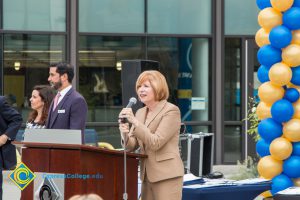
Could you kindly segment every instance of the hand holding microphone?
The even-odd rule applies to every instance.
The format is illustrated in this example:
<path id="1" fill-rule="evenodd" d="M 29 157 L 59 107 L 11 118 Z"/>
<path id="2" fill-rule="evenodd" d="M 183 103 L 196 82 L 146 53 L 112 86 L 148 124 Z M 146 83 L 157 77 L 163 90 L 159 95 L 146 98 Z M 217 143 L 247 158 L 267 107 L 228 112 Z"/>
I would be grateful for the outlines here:
<path id="1" fill-rule="evenodd" d="M 119 115 L 119 123 L 133 123 L 133 122 L 135 119 L 134 115 L 132 111 L 131 107 L 136 104 L 137 100 L 136 98 L 132 97 L 131 97 L 128 104 L 127 104 L 126 108 L 123 108 Z"/>

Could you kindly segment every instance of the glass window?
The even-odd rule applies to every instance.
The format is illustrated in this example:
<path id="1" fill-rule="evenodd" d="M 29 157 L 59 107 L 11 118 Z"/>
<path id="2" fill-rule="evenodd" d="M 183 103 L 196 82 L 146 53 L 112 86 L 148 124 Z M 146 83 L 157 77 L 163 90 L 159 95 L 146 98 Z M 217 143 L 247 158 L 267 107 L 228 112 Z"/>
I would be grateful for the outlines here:
<path id="1" fill-rule="evenodd" d="M 79 0 L 79 32 L 95 32 L 118 33 L 144 33 L 144 1 L 140 0 L 132 0 L 128 1 L 124 0 Z"/>
<path id="2" fill-rule="evenodd" d="M 160 69 L 167 79 L 170 91 L 170 96 L 169 100 L 175 104 L 178 105 L 181 111 L 182 121 L 206 121 L 210 120 L 210 87 L 210 83 L 209 50 L 210 43 L 208 39 L 204 38 L 167 38 L 151 37 L 147 40 L 149 44 L 148 49 L 148 58 L 152 60 L 160 61 Z M 191 133 L 203 131 L 196 127 L 188 126 L 187 131 Z"/>
<path id="3" fill-rule="evenodd" d="M 241 127 L 239 126 L 225 126 L 224 133 L 224 162 L 227 163 L 234 162 L 235 164 L 237 160 L 241 160 Z"/>
<path id="4" fill-rule="evenodd" d="M 225 34 L 228 35 L 252 35 L 256 33 L 256 32 L 259 28 L 259 26 L 257 22 L 257 18 L 259 10 L 256 4 L 256 1 L 248 0 L 225 0 Z"/>
<path id="5" fill-rule="evenodd" d="M 241 120 L 241 81 L 240 77 L 241 69 L 241 43 L 240 39 L 228 38 L 229 39 L 225 39 L 225 77 L 224 75 L 225 83 L 225 113 L 224 111 L 225 116 L 225 120 L 228 121 Z"/>
<path id="6" fill-rule="evenodd" d="M 143 41 L 141 37 L 124 37 L 102 36 L 79 36 L 79 91 L 85 98 L 88 104 L 88 122 L 117 122 L 119 112 L 122 108 L 121 69 L 120 65 L 120 60 L 140 59 L 144 58 L 144 52 L 142 47 Z M 108 126 L 110 127 L 96 126 L 91 128 L 97 132 L 97 141 L 105 142 L 109 142 L 116 148 L 120 148 L 120 136 L 118 127 Z"/>
<path id="7" fill-rule="evenodd" d="M 4 65 L 3 69 L 4 79 L 4 95 L 7 96 L 11 104 L 15 107 L 22 113 L 24 122 L 27 120 L 28 111 L 30 111 L 29 104 L 29 98 L 31 94 L 33 86 L 39 84 L 49 84 L 47 80 L 49 71 L 48 67 L 50 63 L 65 60 L 66 51 L 65 50 L 65 36 L 55 35 L 39 35 L 17 34 L 4 34 Z"/>
<path id="8" fill-rule="evenodd" d="M 184 0 L 186 1 L 178 0 L 163 0 L 165 1 L 157 0 L 148 1 L 148 33 L 169 34 L 211 34 L 211 0 Z"/>
<path id="9" fill-rule="evenodd" d="M 66 0 L 25 0 L 3 0 L 3 29 L 8 30 L 22 30 L 45 31 L 66 31 Z"/>
<path id="10" fill-rule="evenodd" d="M 135 59 L 140 59 L 144 57 L 142 46 L 142 39 L 138 37 L 122 37 L 80 36 L 79 51 L 79 91 L 84 96 L 87 101 L 89 109 L 88 116 L 88 121 L 93 122 L 117 122 L 118 115 L 122 104 L 121 69 L 117 64 L 122 60 Z"/>

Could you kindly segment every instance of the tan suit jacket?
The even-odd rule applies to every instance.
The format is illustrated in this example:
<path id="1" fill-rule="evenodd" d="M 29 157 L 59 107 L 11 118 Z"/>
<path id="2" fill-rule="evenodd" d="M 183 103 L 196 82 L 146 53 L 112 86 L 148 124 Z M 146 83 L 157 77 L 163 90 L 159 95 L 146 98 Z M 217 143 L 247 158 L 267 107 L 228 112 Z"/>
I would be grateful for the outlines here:
<path id="1" fill-rule="evenodd" d="M 180 116 L 180 111 L 178 107 L 164 100 L 156 106 L 149 119 L 149 116 L 146 122 L 147 109 L 145 106 L 137 111 L 136 116 L 140 123 L 138 127 L 131 129 L 126 147 L 131 151 L 132 151 L 140 147 L 140 152 L 149 156 L 141 161 L 141 180 L 143 181 L 145 177 L 145 171 L 148 179 L 151 183 L 176 177 L 183 176 L 184 172 L 183 165 L 179 152 L 179 134 L 181 121 Z"/>

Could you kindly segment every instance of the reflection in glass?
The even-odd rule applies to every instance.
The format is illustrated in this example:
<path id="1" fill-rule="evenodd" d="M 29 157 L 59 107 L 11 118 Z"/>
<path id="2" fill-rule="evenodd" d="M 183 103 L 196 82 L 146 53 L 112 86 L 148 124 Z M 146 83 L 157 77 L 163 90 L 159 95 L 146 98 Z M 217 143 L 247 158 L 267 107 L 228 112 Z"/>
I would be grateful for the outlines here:
<path id="1" fill-rule="evenodd" d="M 157 0 L 148 1 L 148 20 L 147 24 L 149 33 L 166 34 L 211 34 L 211 4 L 212 0 L 191 0 L 187 1 L 177 0 L 163 0 L 165 1 Z"/>
<path id="2" fill-rule="evenodd" d="M 79 32 L 94 32 L 117 33 L 144 33 L 144 1 L 140 0 L 121 1 L 119 0 L 79 0 L 79 7 L 78 5 L 79 13 L 79 18 L 78 16 L 79 24 Z"/>
<path id="3" fill-rule="evenodd" d="M 237 160 L 241 160 L 241 127 L 239 126 L 225 126 L 224 135 L 224 162 L 236 162 Z"/>
<path id="4" fill-rule="evenodd" d="M 39 84 L 48 84 L 48 75 L 49 71 L 48 67 L 50 63 L 57 62 L 65 60 L 66 51 L 65 50 L 65 36 L 55 35 L 40 35 L 18 34 L 4 34 L 4 55 L 3 59 L 4 89 L 4 95 L 8 97 L 10 103 L 15 107 L 19 109 L 23 116 L 24 121 L 26 121 L 29 108 L 28 100 L 31 95 L 33 86 Z"/>
<path id="5" fill-rule="evenodd" d="M 84 96 L 87 101 L 89 109 L 88 116 L 88 121 L 93 122 L 117 122 L 117 117 L 122 105 L 121 71 L 120 60 L 139 59 L 143 58 L 142 39 L 138 37 L 122 37 L 80 36 L 79 41 L 80 41 L 79 46 L 79 92 Z"/>
<path id="6" fill-rule="evenodd" d="M 202 38 L 169 38 L 149 37 L 148 56 L 150 60 L 158 60 L 160 63 L 160 69 L 166 77 L 170 90 L 170 96 L 169 100 L 180 107 L 182 117 L 182 121 L 205 121 L 209 120 L 209 108 L 210 110 L 209 97 L 210 93 L 209 90 L 210 86 L 209 82 L 210 78 L 209 67 L 209 40 Z M 197 127 L 193 131 L 190 126 L 187 131 L 192 132 L 198 132 Z"/>
<path id="7" fill-rule="evenodd" d="M 120 64 L 120 60 L 141 59 L 145 58 L 143 46 L 143 39 L 139 37 L 91 36 L 80 36 L 79 55 L 79 92 L 83 94 L 88 103 L 89 108 L 88 117 L 88 122 L 117 122 L 117 117 L 122 107 L 122 96 Z M 166 77 L 170 90 L 170 101 L 179 106 L 182 113 L 182 121 L 206 121 L 210 119 L 209 112 L 210 106 L 209 99 L 210 95 L 209 84 L 210 77 L 209 66 L 209 40 L 202 38 L 172 38 L 148 37 L 147 59 L 160 62 L 160 70 Z M 209 132 L 204 126 L 188 126 L 187 131 L 192 133 L 199 132 Z M 119 133 L 114 133 L 109 130 L 103 132 L 119 139 Z M 196 97 L 195 101 L 192 105 L 191 97 Z M 101 137 L 103 130 L 99 128 L 99 136 Z M 192 69 L 195 76 L 192 78 Z"/>
<path id="8" fill-rule="evenodd" d="M 3 28 L 6 30 L 22 30 L 45 31 L 66 31 L 66 0 L 29 0 L 31 1 L 23 0 L 3 0 Z"/>
<path id="9" fill-rule="evenodd" d="M 255 19 L 257 18 L 259 10 L 256 4 L 256 1 L 243 1 L 229 0 L 225 0 L 225 34 L 228 35 L 255 35 L 256 31 L 259 29 L 259 25 Z"/>
<path id="10" fill-rule="evenodd" d="M 224 112 L 225 116 L 225 120 L 228 121 L 241 120 L 241 80 L 240 76 L 241 70 L 241 44 L 240 39 L 231 38 L 227 38 L 225 41 L 225 77 L 224 75 L 225 83 L 224 89 L 225 91 L 225 110 Z"/>

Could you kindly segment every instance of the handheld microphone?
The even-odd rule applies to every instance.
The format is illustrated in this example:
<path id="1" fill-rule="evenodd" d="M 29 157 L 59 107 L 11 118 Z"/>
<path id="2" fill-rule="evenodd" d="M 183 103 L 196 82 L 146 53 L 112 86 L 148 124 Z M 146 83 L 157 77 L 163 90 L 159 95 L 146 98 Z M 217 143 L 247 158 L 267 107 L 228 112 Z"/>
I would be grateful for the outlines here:
<path id="1" fill-rule="evenodd" d="M 126 108 L 130 108 L 137 103 L 137 99 L 135 97 L 131 97 L 129 100 L 128 104 L 127 104 Z"/>
<path id="2" fill-rule="evenodd" d="M 128 104 L 127 104 L 126 108 L 130 108 L 137 103 L 137 99 L 135 97 L 131 97 L 129 100 Z M 125 118 L 121 118 L 121 123 L 126 123 L 127 121 L 127 119 Z"/>

